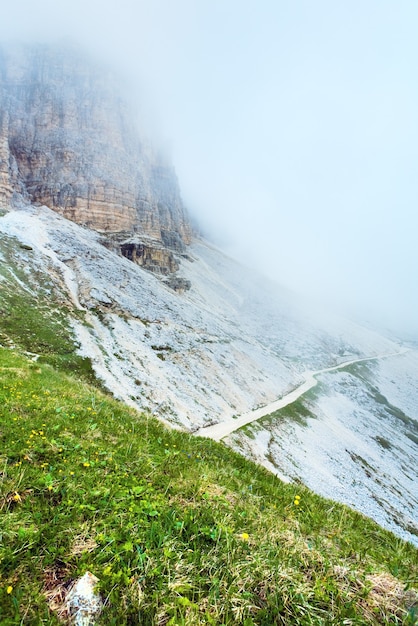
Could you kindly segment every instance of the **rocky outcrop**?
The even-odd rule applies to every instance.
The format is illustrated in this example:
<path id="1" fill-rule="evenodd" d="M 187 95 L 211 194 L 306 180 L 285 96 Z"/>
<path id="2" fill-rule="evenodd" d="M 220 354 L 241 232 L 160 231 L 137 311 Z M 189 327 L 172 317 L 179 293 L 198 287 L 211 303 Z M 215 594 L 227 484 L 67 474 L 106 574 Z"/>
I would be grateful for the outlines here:
<path id="1" fill-rule="evenodd" d="M 175 276 L 169 276 L 164 283 L 172 289 L 178 293 L 183 293 L 191 288 L 191 282 L 183 277 Z"/>
<path id="2" fill-rule="evenodd" d="M 132 236 L 127 231 L 126 233 L 114 234 L 103 239 L 103 242 L 106 247 L 134 262 L 145 269 L 157 274 L 166 275 L 175 272 L 179 269 L 179 264 L 172 251 L 159 242 L 152 238 L 144 236 Z"/>
<path id="3" fill-rule="evenodd" d="M 162 274 L 174 271 L 177 265 L 170 251 L 182 252 L 191 239 L 191 226 L 180 195 L 178 183 L 173 168 L 139 133 L 128 105 L 121 96 L 121 87 L 109 73 L 91 64 L 73 51 L 51 49 L 47 46 L 0 48 L 0 203 L 7 204 L 16 192 L 33 204 L 45 205 L 71 220 L 109 236 L 120 234 L 119 241 L 125 240 L 118 251 L 154 272 L 159 267 Z"/>

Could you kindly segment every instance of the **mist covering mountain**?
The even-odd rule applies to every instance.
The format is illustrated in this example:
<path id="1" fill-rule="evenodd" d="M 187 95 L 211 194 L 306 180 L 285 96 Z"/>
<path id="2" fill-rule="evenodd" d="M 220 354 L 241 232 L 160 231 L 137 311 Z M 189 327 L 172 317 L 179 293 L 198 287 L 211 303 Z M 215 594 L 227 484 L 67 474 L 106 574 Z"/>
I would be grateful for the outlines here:
<path id="1" fill-rule="evenodd" d="M 0 49 L 0 249 L 3 268 L 0 291 L 16 290 L 49 299 L 51 315 L 63 308 L 71 323 L 79 352 L 90 359 L 96 375 L 110 392 L 130 405 L 151 412 L 171 426 L 204 433 L 204 428 L 273 402 L 301 384 L 307 370 L 317 371 L 354 360 L 376 357 L 374 361 L 320 375 L 320 384 L 290 410 L 258 421 L 228 437 L 227 443 L 257 460 L 286 480 L 301 480 L 321 493 L 352 505 L 413 543 L 418 542 L 416 449 L 418 436 L 418 350 L 348 321 L 320 312 L 293 294 L 234 261 L 195 233 L 181 196 L 174 168 L 139 130 L 115 77 L 71 50 L 19 46 Z M 13 345 L 13 337 L 0 336 L 3 345 Z"/>
<path id="2" fill-rule="evenodd" d="M 121 96 L 121 86 L 113 76 L 99 66 L 87 63 L 77 52 L 65 49 L 57 50 L 41 45 L 31 47 L 19 46 L 0 49 L 1 103 L 1 177 L 0 198 L 7 202 L 16 192 L 27 201 L 48 206 L 67 218 L 106 234 L 108 244 L 154 271 L 168 273 L 176 269 L 170 250 L 181 251 L 190 240 L 191 230 L 173 167 L 166 162 L 159 151 L 151 146 L 146 136 L 140 136 L 135 127 L 133 113 Z"/>

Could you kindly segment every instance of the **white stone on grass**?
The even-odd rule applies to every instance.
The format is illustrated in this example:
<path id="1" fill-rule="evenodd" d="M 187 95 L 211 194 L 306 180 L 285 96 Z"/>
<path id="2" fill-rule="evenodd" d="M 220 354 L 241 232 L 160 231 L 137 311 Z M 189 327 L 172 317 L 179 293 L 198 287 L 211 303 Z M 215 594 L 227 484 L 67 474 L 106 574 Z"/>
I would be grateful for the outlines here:
<path id="1" fill-rule="evenodd" d="M 90 572 L 86 572 L 80 579 L 78 579 L 68 594 L 66 600 L 66 606 L 74 626 L 93 626 L 96 618 L 104 605 L 100 596 L 94 589 L 99 579 Z"/>

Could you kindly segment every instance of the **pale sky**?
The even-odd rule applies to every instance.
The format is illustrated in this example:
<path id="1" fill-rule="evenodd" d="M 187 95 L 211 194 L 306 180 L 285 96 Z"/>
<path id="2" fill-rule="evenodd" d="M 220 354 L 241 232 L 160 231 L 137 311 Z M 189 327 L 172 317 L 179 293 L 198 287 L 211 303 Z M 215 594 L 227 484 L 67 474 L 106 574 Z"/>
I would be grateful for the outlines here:
<path id="1" fill-rule="evenodd" d="M 212 237 L 232 255 L 257 268 L 285 286 L 345 308 L 349 312 L 401 330 L 418 330 L 418 2 L 412 0 L 147 0 L 16 0 L 1 8 L 0 38 L 39 41 L 72 40 L 123 71 L 132 86 L 132 93 L 150 114 L 147 121 L 170 151 L 187 207 Z"/>

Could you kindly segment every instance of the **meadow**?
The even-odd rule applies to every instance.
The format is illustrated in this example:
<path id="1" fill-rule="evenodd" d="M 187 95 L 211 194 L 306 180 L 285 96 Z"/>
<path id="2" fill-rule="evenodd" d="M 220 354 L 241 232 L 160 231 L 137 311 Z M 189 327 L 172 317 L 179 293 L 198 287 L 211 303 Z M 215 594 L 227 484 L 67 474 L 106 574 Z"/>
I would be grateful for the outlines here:
<path id="1" fill-rule="evenodd" d="M 273 624 L 416 624 L 418 550 L 350 508 L 319 497 L 300 484 L 285 484 L 270 473 L 221 444 L 164 427 L 155 419 L 126 407 L 87 381 L 81 370 L 69 375 L 7 347 L 0 349 L 0 624 L 57 624 L 67 620 L 64 598 L 72 582 L 89 570 L 97 577 L 104 608 L 96 624 L 150 624 L 160 625 L 233 624 L 269 626 Z"/>

